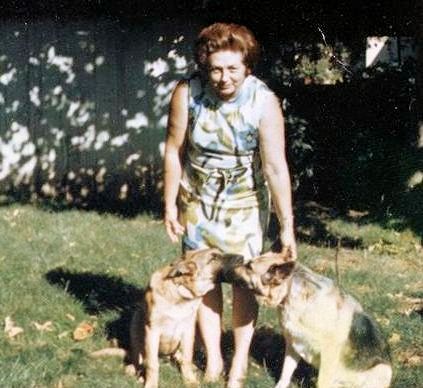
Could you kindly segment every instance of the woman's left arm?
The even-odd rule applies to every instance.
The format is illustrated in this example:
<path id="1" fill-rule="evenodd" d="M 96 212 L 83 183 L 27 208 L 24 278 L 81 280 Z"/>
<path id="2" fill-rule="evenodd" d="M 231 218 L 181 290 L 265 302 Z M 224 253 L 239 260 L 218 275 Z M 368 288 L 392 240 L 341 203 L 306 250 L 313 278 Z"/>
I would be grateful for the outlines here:
<path id="1" fill-rule="evenodd" d="M 293 260 L 297 258 L 297 251 L 294 230 L 294 222 L 292 204 L 292 196 L 290 176 L 285 151 L 285 134 L 283 114 L 278 98 L 272 93 L 268 95 L 264 104 L 264 108 L 260 122 L 259 130 L 260 148 L 260 153 L 265 177 L 269 186 L 272 200 L 281 228 L 281 232 L 280 237 L 283 248 L 290 248 Z"/>

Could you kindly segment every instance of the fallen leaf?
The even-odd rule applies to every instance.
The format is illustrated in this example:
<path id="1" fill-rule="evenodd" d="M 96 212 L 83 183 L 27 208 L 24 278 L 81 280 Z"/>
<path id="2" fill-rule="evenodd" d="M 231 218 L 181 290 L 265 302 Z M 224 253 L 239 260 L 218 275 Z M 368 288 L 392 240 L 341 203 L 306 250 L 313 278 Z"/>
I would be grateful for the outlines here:
<path id="1" fill-rule="evenodd" d="M 46 331 L 50 332 L 54 330 L 52 321 L 46 321 L 46 322 L 42 324 L 35 322 L 33 322 L 34 325 L 38 331 Z"/>
<path id="2" fill-rule="evenodd" d="M 406 315 L 408 316 L 413 313 L 417 313 L 421 315 L 422 315 L 423 311 L 423 298 L 404 297 L 403 304 L 402 312 Z"/>
<path id="3" fill-rule="evenodd" d="M 75 321 L 75 317 L 71 314 L 67 313 L 69 314 L 66 314 L 66 316 L 69 320 L 74 321 Z"/>
<path id="4" fill-rule="evenodd" d="M 390 254 L 394 255 L 405 252 L 405 248 L 392 243 L 392 242 L 382 239 L 376 243 L 372 245 L 369 246 L 368 249 L 370 252 L 375 251 L 378 253 L 383 254 Z"/>
<path id="5" fill-rule="evenodd" d="M 59 340 L 60 339 L 64 337 L 68 336 L 69 332 L 70 331 L 65 331 L 61 333 L 58 335 Z"/>
<path id="6" fill-rule="evenodd" d="M 399 362 L 413 366 L 423 366 L 423 354 L 415 350 L 408 350 L 408 351 L 398 354 L 397 358 Z"/>
<path id="7" fill-rule="evenodd" d="M 399 312 L 409 317 L 412 313 L 416 313 L 422 315 L 423 313 L 423 298 L 405 296 L 402 292 L 401 292 L 394 295 L 390 294 L 386 295 L 392 299 L 397 299 L 399 303 L 400 309 L 399 307 Z"/>
<path id="8" fill-rule="evenodd" d="M 12 320 L 10 316 L 7 316 L 5 319 L 5 327 L 4 331 L 9 338 L 12 338 L 24 332 L 23 328 L 20 327 L 15 325 L 14 321 Z"/>
<path id="9" fill-rule="evenodd" d="M 92 335 L 94 331 L 94 327 L 92 324 L 85 322 L 81 322 L 74 331 L 73 334 L 73 339 L 77 341 L 81 341 L 86 339 Z"/>
<path id="10" fill-rule="evenodd" d="M 423 366 L 423 357 L 419 355 L 413 355 L 408 359 L 408 363 L 411 365 L 418 366 Z"/>
<path id="11" fill-rule="evenodd" d="M 400 334 L 396 333 L 393 333 L 389 339 L 388 340 L 389 343 L 391 344 L 395 344 L 399 342 L 400 342 L 401 338 Z"/>

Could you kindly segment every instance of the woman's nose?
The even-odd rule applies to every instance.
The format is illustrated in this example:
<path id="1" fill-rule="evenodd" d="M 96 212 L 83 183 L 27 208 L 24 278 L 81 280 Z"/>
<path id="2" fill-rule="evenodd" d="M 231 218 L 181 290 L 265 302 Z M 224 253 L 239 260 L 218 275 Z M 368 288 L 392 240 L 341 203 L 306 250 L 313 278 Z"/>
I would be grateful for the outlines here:
<path id="1" fill-rule="evenodd" d="M 221 74 L 221 82 L 225 82 L 229 80 L 229 72 L 227 70 L 223 70 Z"/>

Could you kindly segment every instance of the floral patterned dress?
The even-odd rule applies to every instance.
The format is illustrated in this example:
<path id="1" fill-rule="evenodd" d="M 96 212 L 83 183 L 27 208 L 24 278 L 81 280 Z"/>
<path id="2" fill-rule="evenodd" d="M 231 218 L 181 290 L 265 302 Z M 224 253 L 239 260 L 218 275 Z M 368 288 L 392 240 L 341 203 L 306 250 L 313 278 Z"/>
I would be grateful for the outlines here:
<path id="1" fill-rule="evenodd" d="M 195 76 L 189 80 L 189 125 L 183 165 L 183 172 L 178 199 L 180 212 L 180 222 L 185 228 L 183 239 L 183 250 L 217 247 L 226 252 L 242 254 L 246 260 L 261 254 L 269 213 L 269 195 L 262 171 L 259 150 L 259 123 L 266 97 L 271 91 L 264 83 L 250 74 L 245 80 L 235 98 L 229 101 L 223 101 L 217 98 L 207 84 L 203 85 L 199 77 Z"/>

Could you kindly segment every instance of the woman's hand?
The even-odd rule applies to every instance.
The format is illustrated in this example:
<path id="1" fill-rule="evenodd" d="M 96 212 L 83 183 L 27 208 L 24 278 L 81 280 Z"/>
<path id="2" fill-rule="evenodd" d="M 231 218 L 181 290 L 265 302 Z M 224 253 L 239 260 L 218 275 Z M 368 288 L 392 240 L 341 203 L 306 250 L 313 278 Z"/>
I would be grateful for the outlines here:
<path id="1" fill-rule="evenodd" d="M 282 250 L 289 249 L 291 256 L 291 260 L 296 260 L 297 258 L 297 247 L 293 229 L 292 227 L 284 227 L 284 230 L 282 231 L 280 235 L 280 239 L 282 247 Z"/>
<path id="2" fill-rule="evenodd" d="M 184 231 L 184 227 L 179 223 L 178 218 L 178 210 L 176 206 L 171 207 L 173 208 L 167 209 L 166 208 L 164 220 L 166 231 L 169 237 L 173 243 L 175 243 L 179 241 L 179 236 L 183 235 Z"/>

